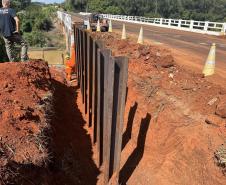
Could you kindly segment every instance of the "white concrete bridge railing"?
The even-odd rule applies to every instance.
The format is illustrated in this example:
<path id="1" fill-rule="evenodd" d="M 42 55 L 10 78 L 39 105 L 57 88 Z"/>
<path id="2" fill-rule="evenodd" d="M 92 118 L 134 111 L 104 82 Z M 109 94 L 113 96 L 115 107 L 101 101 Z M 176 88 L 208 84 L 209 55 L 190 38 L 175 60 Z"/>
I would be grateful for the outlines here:
<path id="1" fill-rule="evenodd" d="M 63 31 L 65 35 L 66 41 L 66 49 L 69 54 L 71 51 L 71 46 L 74 42 L 74 38 L 72 25 L 72 19 L 71 15 L 61 11 L 57 11 L 57 16 L 60 21 L 63 25 Z"/>
<path id="2" fill-rule="evenodd" d="M 72 19 L 71 15 L 61 11 L 57 11 L 58 20 L 59 18 L 64 24 L 67 29 L 71 31 L 72 29 Z"/>
<path id="3" fill-rule="evenodd" d="M 222 35 L 226 35 L 226 23 L 215 22 L 203 21 L 186 20 L 178 19 L 173 19 L 155 18 L 151 18 L 135 16 L 117 15 L 106 14 L 102 14 L 104 17 L 113 20 L 126 22 L 140 24 L 149 25 L 167 28 L 192 32 L 219 36 Z M 86 15 L 91 14 L 82 12 L 80 14 L 82 15 Z"/>

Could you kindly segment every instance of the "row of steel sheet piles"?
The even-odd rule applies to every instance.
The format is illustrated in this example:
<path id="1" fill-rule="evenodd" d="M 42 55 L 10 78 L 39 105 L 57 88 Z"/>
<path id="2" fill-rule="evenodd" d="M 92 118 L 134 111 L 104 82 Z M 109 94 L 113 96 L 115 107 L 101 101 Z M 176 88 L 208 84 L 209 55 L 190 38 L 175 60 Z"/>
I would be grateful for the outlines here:
<path id="1" fill-rule="evenodd" d="M 128 74 L 128 59 L 125 57 L 116 57 L 112 56 L 111 50 L 105 48 L 103 43 L 92 38 L 90 33 L 82 29 L 75 26 L 74 29 L 75 34 L 76 52 L 76 64 L 78 85 L 81 89 L 82 99 L 84 106 L 84 111 L 87 115 L 88 119 L 88 125 L 92 128 L 93 136 L 93 143 L 97 145 L 98 161 L 99 167 L 103 167 L 104 178 L 103 181 L 106 185 L 112 182 L 118 185 L 118 180 L 120 165 L 121 148 L 122 142 L 123 122 Z"/>

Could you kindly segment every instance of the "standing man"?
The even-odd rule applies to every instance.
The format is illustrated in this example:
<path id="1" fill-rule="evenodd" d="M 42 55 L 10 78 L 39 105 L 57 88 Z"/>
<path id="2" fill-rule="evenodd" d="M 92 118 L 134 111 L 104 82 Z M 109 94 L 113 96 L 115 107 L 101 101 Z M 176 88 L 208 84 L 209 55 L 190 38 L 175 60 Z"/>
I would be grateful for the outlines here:
<path id="1" fill-rule="evenodd" d="M 21 47 L 21 61 L 27 61 L 28 59 L 28 57 L 27 52 L 28 48 L 27 44 L 22 37 L 19 32 L 19 18 L 18 18 L 14 9 L 10 8 L 10 0 L 2 0 L 2 8 L 0 8 L 0 33 L 2 36 L 5 42 L 6 51 L 10 62 L 14 62 L 15 60 L 14 51 L 14 45 L 15 43 L 20 45 Z"/>

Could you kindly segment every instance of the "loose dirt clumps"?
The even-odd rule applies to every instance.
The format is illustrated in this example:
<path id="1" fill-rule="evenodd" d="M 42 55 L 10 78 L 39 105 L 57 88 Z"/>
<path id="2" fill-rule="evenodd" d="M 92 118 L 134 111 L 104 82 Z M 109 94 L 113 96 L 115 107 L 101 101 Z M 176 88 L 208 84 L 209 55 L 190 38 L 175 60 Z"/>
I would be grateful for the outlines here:
<path id="1" fill-rule="evenodd" d="M 221 97 L 220 101 L 221 102 L 217 105 L 216 114 L 223 118 L 226 118 L 226 95 L 225 95 Z"/>
<path id="2" fill-rule="evenodd" d="M 122 55 L 127 56 L 130 60 L 131 62 L 132 60 L 141 61 L 145 63 L 143 64 L 152 63 L 156 67 L 161 67 L 166 68 L 173 67 L 175 64 L 174 59 L 172 56 L 170 51 L 166 49 L 162 49 L 162 48 L 151 45 L 143 45 L 137 44 L 132 40 L 120 40 L 118 35 L 111 35 L 104 33 L 106 34 L 92 34 L 93 37 L 97 40 L 99 39 L 106 43 L 106 47 L 107 47 L 113 50 L 112 56 L 113 55 Z"/>
<path id="3" fill-rule="evenodd" d="M 52 97 L 51 80 L 47 63 L 40 61 L 33 61 L 26 63 L 4 63 L 0 64 L 0 141 L 0 184 L 24 184 L 29 182 L 26 178 L 27 174 L 37 173 L 36 168 L 40 168 L 48 163 L 49 159 L 49 150 L 47 147 L 49 143 L 49 139 L 48 137 L 50 130 L 50 123 L 52 111 Z"/>
<path id="4" fill-rule="evenodd" d="M 222 162 L 224 158 L 219 157 L 219 148 L 226 140 L 225 97 L 225 89 L 213 83 L 208 82 L 201 73 L 199 74 L 185 68 L 175 63 L 171 52 L 161 46 L 151 44 L 143 45 L 136 44 L 135 38 L 130 38 L 126 40 L 120 40 L 120 35 L 108 33 L 93 33 L 92 36 L 96 39 L 102 40 L 108 48 L 112 49 L 112 55 L 117 56 L 127 56 L 129 60 L 128 92 L 126 106 L 122 156 L 121 167 L 120 183 L 129 185 L 146 184 L 172 185 L 175 184 L 202 184 L 217 185 L 226 183 L 226 179 L 221 170 L 217 165 L 223 167 Z M 215 162 L 216 154 L 221 161 Z"/>

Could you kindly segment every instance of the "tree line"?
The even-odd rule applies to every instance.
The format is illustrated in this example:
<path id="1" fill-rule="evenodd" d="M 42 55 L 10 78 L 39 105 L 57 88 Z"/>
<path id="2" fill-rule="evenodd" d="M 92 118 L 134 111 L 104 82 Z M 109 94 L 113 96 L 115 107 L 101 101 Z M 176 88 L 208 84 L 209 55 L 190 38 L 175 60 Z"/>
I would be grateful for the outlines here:
<path id="1" fill-rule="evenodd" d="M 13 7 L 16 11 L 20 11 L 24 9 L 30 5 L 31 4 L 31 0 L 13 0 L 15 1 L 11 1 L 11 7 Z M 6 55 L 5 46 L 3 45 L 5 45 L 3 40 L 0 36 L 0 62 L 3 61 L 7 61 L 8 59 Z M 0 1 L 0 7 L 2 7 L 2 3 Z"/>
<path id="2" fill-rule="evenodd" d="M 190 20 L 190 19 L 204 21 L 206 20 L 211 21 L 219 21 L 221 22 L 226 21 L 226 0 L 122 0 L 66 0 L 64 4 L 65 9 L 78 12 L 81 11 L 97 12 L 102 13 L 119 14 L 135 16 L 157 17 L 187 19 Z"/>
<path id="3" fill-rule="evenodd" d="M 45 33 L 49 31 L 53 28 L 53 24 L 52 20 L 54 19 L 56 11 L 56 9 L 54 6 L 41 4 L 42 3 L 32 3 L 31 0 L 15 0 L 13 1 L 12 2 L 11 7 L 15 9 L 20 20 L 20 32 L 23 36 L 30 46 L 41 47 L 46 46 L 49 38 L 47 37 Z M 7 61 L 7 58 L 3 39 L 0 36 L 0 61 Z"/>

